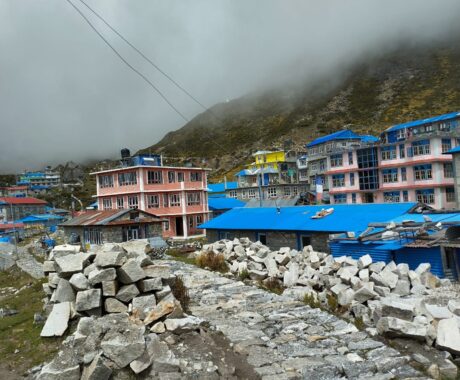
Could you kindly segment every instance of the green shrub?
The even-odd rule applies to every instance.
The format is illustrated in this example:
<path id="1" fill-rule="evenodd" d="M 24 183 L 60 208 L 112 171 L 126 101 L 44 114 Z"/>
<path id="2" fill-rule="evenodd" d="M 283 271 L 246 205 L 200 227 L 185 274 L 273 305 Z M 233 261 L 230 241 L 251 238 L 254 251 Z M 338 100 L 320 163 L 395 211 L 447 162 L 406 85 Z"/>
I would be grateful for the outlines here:
<path id="1" fill-rule="evenodd" d="M 278 279 L 274 277 L 270 277 L 262 282 L 262 286 L 267 290 L 274 293 L 279 295 L 283 293 L 285 289 L 285 288 L 282 283 Z"/>
<path id="2" fill-rule="evenodd" d="M 303 302 L 312 308 L 320 308 L 320 303 L 317 299 L 314 293 L 306 293 L 303 298 Z"/>
<path id="3" fill-rule="evenodd" d="M 197 256 L 195 260 L 197 265 L 202 268 L 209 268 L 210 270 L 217 271 L 223 273 L 227 272 L 228 268 L 223 254 L 216 254 L 213 252 L 203 252 Z"/>
<path id="4" fill-rule="evenodd" d="M 238 278 L 241 281 L 243 281 L 249 278 L 250 277 L 249 273 L 247 269 L 245 269 L 240 272 L 239 271 Z"/>

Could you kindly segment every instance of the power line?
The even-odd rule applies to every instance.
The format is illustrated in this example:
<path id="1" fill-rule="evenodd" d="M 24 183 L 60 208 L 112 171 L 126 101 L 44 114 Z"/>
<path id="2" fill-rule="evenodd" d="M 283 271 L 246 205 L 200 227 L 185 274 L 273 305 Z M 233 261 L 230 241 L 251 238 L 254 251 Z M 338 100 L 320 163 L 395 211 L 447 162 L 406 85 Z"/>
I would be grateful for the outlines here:
<path id="1" fill-rule="evenodd" d="M 167 98 L 148 78 L 129 63 L 110 43 L 95 27 L 90 21 L 76 5 L 69 0 L 66 0 L 81 16 L 97 34 L 111 49 L 126 65 L 146 82 L 153 88 L 172 109 L 183 119 L 187 122 L 189 121 Z"/>
<path id="2" fill-rule="evenodd" d="M 150 59 L 141 51 L 129 41 L 115 28 L 98 13 L 92 8 L 83 0 L 78 0 L 83 4 L 97 17 L 109 28 L 119 37 L 133 49 L 142 57 L 164 76 L 169 80 L 179 89 L 191 99 L 205 110 L 209 109 L 204 105 L 195 97 L 188 91 L 182 86 L 178 83 L 169 75 Z"/>

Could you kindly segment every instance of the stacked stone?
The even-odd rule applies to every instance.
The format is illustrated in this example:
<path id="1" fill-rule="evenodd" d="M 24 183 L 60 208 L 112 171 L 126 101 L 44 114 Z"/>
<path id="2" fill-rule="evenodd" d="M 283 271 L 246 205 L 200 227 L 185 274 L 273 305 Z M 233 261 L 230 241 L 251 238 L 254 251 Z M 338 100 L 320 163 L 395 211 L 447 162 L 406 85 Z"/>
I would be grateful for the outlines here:
<path id="1" fill-rule="evenodd" d="M 422 341 L 455 355 L 460 355 L 460 301 L 452 300 L 445 306 L 433 305 L 426 297 L 442 286 L 451 284 L 449 280 L 441 280 L 430 272 L 430 264 L 421 264 L 414 270 L 410 270 L 407 264 L 401 264 L 378 262 L 374 263 L 370 255 L 364 255 L 358 260 L 345 256 L 334 259 L 331 255 L 313 250 L 311 246 L 306 246 L 301 252 L 287 247 L 273 251 L 259 242 L 253 242 L 245 238 L 231 240 L 223 240 L 205 246 L 197 255 L 211 251 L 217 254 L 223 254 L 232 274 L 241 277 L 249 276 L 251 280 L 264 283 L 275 280 L 286 287 L 285 294 L 297 295 L 301 299 L 307 294 L 329 308 L 332 298 L 343 311 L 345 317 L 361 319 L 370 333 L 396 337 L 407 337 Z"/>
<path id="2" fill-rule="evenodd" d="M 57 246 L 50 254 L 49 259 L 42 264 L 49 281 L 42 286 L 47 296 L 45 302 L 49 315 L 41 333 L 42 337 L 62 336 L 67 329 L 71 319 L 80 318 L 76 332 L 66 339 L 63 350 L 54 360 L 42 369 L 39 378 L 44 379 L 67 376 L 79 378 L 82 370 L 82 378 L 108 378 L 113 371 L 129 366 L 136 375 L 153 364 L 152 352 L 164 350 L 163 343 L 158 340 L 157 335 L 167 331 L 176 332 L 198 329 L 203 321 L 198 318 L 185 314 L 179 301 L 174 297 L 170 286 L 175 280 L 168 266 L 154 265 L 148 254 L 151 249 L 147 241 L 140 240 L 118 244 L 104 244 L 95 251 L 86 253 L 80 252 L 77 246 Z"/>

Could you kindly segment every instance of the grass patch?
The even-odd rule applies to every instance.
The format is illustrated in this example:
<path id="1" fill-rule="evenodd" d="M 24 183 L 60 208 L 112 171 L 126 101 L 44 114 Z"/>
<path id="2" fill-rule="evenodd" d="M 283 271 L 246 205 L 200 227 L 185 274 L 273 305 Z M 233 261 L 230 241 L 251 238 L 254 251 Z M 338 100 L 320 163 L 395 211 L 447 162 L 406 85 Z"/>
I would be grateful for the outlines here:
<path id="1" fill-rule="evenodd" d="M 208 268 L 211 270 L 223 273 L 227 272 L 228 268 L 223 254 L 216 254 L 213 252 L 203 252 L 197 256 L 195 260 L 197 265 L 202 268 Z"/>
<path id="2" fill-rule="evenodd" d="M 181 276 L 177 276 L 171 286 L 171 290 L 174 296 L 180 303 L 184 311 L 187 312 L 189 311 L 190 297 L 188 291 L 188 290 L 185 285 Z"/>
<path id="3" fill-rule="evenodd" d="M 284 292 L 285 288 L 281 282 L 277 278 L 271 277 L 261 282 L 263 288 L 273 293 L 280 295 Z"/>
<path id="4" fill-rule="evenodd" d="M 241 281 L 245 281 L 243 280 L 249 279 L 250 275 L 247 269 L 245 269 L 240 272 L 239 271 L 238 278 Z"/>
<path id="5" fill-rule="evenodd" d="M 335 314 L 337 313 L 339 306 L 337 297 L 332 294 L 327 294 L 326 296 L 327 300 L 328 310 Z"/>
<path id="6" fill-rule="evenodd" d="M 357 329 L 359 330 L 363 330 L 367 327 L 365 325 L 362 317 L 356 317 L 354 320 L 354 324 Z"/>
<path id="7" fill-rule="evenodd" d="M 13 286 L 18 289 L 26 285 L 29 286 L 16 295 L 8 296 L 0 300 L 0 308 L 14 309 L 18 311 L 18 314 L 0 319 L 0 355 L 3 364 L 10 368 L 14 368 L 17 373 L 24 371 L 31 367 L 51 359 L 59 349 L 62 338 L 41 338 L 40 333 L 43 325 L 34 325 L 33 321 L 34 313 L 42 311 L 44 294 L 42 290 L 42 284 L 45 280 L 36 280 L 26 274 L 15 267 L 12 271 L 0 272 L 0 288 Z M 20 350 L 16 355 L 15 350 Z"/>
<path id="8" fill-rule="evenodd" d="M 174 260 L 186 263 L 187 264 L 196 265 L 196 259 L 187 257 L 188 253 L 181 252 L 180 250 L 176 249 L 170 249 L 166 251 L 167 255 L 171 256 Z"/>
<path id="9" fill-rule="evenodd" d="M 320 308 L 321 305 L 320 302 L 315 295 L 316 294 L 310 293 L 308 293 L 304 295 L 302 302 L 306 304 L 312 308 Z"/>

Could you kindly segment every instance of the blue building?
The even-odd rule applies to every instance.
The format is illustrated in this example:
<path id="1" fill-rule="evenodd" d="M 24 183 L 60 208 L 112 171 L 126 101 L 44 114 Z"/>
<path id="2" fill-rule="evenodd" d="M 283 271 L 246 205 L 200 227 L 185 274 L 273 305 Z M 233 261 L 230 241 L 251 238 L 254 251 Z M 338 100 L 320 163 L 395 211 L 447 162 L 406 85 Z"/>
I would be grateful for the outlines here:
<path id="1" fill-rule="evenodd" d="M 237 199 L 220 197 L 208 197 L 208 204 L 211 218 L 214 218 L 236 207 L 244 207 L 246 203 Z"/>
<path id="2" fill-rule="evenodd" d="M 403 215 L 416 209 L 417 203 L 397 203 L 393 204 L 372 204 L 334 205 L 332 211 L 329 215 L 317 218 L 317 214 L 329 206 L 264 207 L 260 208 L 235 208 L 203 224 L 199 227 L 206 229 L 207 239 L 212 242 L 225 238 L 229 239 L 247 237 L 254 241 L 258 240 L 275 250 L 287 245 L 292 248 L 301 249 L 307 245 L 312 245 L 315 250 L 326 252 L 329 251 L 328 243 L 331 235 L 346 233 L 354 234 L 356 236 L 365 230 L 370 222 L 384 222 Z"/>
<path id="3" fill-rule="evenodd" d="M 226 191 L 228 190 L 232 190 L 237 189 L 238 185 L 239 184 L 235 181 L 231 181 L 231 182 L 208 184 L 208 197 L 211 198 L 219 198 L 226 197 Z"/>

